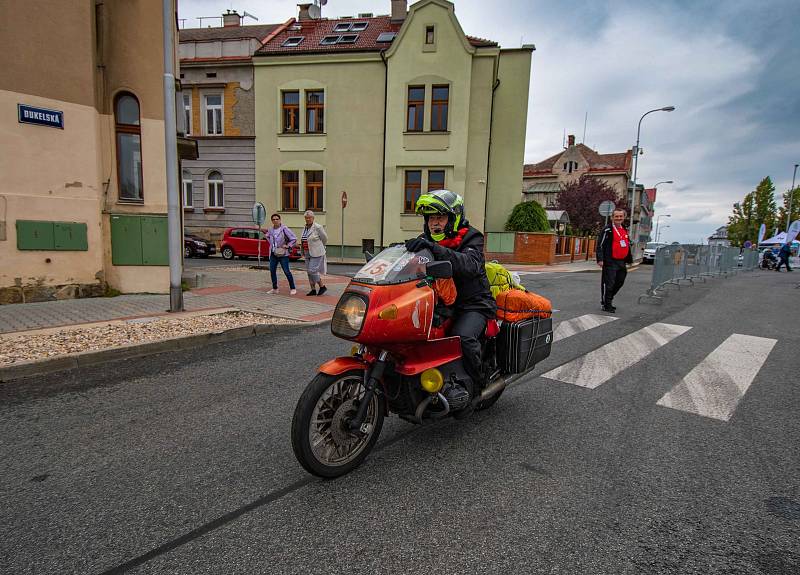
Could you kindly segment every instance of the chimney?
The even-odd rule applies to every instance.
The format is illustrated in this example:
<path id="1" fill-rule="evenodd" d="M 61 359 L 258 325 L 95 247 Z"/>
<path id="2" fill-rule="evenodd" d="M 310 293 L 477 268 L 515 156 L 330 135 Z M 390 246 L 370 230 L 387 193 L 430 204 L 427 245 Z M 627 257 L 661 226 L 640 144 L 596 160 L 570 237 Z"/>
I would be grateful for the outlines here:
<path id="1" fill-rule="evenodd" d="M 391 0 L 391 21 L 396 23 L 398 22 L 402 22 L 406 19 L 407 13 L 407 0 Z"/>
<path id="2" fill-rule="evenodd" d="M 235 11 L 227 10 L 227 12 L 222 15 L 224 27 L 237 27 L 241 25 L 241 18 L 239 14 Z"/>
<path id="3" fill-rule="evenodd" d="M 575 144 L 575 136 L 573 135 L 568 135 L 568 147 L 573 147 Z"/>
<path id="4" fill-rule="evenodd" d="M 299 10 L 298 21 L 307 21 L 312 19 L 309 9 L 312 5 L 311 3 L 304 3 L 298 4 Z"/>

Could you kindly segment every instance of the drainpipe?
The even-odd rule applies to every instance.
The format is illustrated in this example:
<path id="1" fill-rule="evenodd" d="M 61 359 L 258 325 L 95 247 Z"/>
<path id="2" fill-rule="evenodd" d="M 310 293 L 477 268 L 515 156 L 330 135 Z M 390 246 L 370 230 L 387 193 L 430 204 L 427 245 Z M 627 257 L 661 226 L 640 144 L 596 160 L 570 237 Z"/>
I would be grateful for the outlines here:
<path id="1" fill-rule="evenodd" d="M 388 84 L 388 63 L 385 56 L 385 50 L 381 50 L 380 55 L 385 68 L 384 97 L 383 141 L 382 162 L 381 168 L 382 172 L 381 195 L 380 241 L 379 248 L 383 250 L 384 242 L 385 196 L 385 168 L 386 154 L 387 120 Z"/>
<path id="2" fill-rule="evenodd" d="M 484 220 L 483 224 L 484 230 L 484 236 L 487 232 L 487 228 L 486 221 L 487 223 L 488 204 L 489 182 L 492 137 L 493 121 L 493 114 L 495 98 L 495 92 L 501 83 L 499 78 L 496 78 L 492 88 L 492 94 L 490 110 L 490 116 L 489 137 L 487 155 L 487 170 L 485 180 L 484 216 Z"/>
<path id="3" fill-rule="evenodd" d="M 166 177 L 168 212 L 168 248 L 170 279 L 170 312 L 184 311 L 181 285 L 182 265 L 182 254 L 180 200 L 177 185 L 177 135 L 175 82 L 174 40 L 175 14 L 173 0 L 162 0 L 163 14 L 164 98 L 164 113 Z"/>

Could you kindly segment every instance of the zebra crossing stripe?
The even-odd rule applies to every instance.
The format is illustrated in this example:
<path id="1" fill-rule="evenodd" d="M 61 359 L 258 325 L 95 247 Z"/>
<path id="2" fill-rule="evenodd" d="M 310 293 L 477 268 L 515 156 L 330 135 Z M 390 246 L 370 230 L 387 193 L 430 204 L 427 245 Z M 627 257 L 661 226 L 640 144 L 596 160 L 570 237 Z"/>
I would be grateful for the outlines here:
<path id="1" fill-rule="evenodd" d="M 766 360 L 777 340 L 739 334 L 732 334 L 657 402 L 658 405 L 724 421 L 728 421 Z"/>
<path id="2" fill-rule="evenodd" d="M 637 363 L 654 351 L 690 329 L 690 327 L 663 323 L 654 323 L 628 335 L 613 341 L 589 353 L 542 375 L 547 378 L 588 388 L 594 389 L 625 369 Z"/>
<path id="3" fill-rule="evenodd" d="M 554 341 L 562 340 L 577 334 L 613 321 L 619 319 L 611 316 L 606 316 L 591 314 L 588 314 L 558 323 L 554 331 Z"/>

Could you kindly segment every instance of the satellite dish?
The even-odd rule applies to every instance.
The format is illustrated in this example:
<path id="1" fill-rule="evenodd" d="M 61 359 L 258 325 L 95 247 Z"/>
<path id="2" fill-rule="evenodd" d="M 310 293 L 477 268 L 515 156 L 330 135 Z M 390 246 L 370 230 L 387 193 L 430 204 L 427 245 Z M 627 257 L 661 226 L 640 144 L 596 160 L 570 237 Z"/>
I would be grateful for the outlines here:
<path id="1" fill-rule="evenodd" d="M 311 5 L 308 9 L 308 13 L 310 18 L 315 19 L 319 19 L 321 16 L 321 10 L 319 6 L 315 5 Z"/>

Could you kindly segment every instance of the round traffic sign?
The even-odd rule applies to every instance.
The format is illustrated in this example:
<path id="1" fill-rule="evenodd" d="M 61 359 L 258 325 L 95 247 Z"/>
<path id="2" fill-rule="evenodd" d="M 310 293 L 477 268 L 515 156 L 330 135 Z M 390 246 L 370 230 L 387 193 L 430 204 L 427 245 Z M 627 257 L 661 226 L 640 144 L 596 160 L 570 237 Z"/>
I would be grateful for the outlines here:
<path id="1" fill-rule="evenodd" d="M 252 219 L 254 223 L 258 226 L 262 226 L 266 220 L 266 209 L 264 205 L 260 202 L 256 202 L 253 206 L 252 211 Z"/>
<path id="2" fill-rule="evenodd" d="M 748 240 L 744 243 L 744 247 L 748 249 L 752 247 L 753 244 L 752 243 L 750 240 Z"/>
<path id="3" fill-rule="evenodd" d="M 615 203 L 609 200 L 607 200 L 602 202 L 599 206 L 599 213 L 603 216 L 611 216 L 615 208 Z"/>

